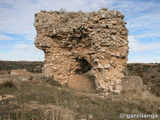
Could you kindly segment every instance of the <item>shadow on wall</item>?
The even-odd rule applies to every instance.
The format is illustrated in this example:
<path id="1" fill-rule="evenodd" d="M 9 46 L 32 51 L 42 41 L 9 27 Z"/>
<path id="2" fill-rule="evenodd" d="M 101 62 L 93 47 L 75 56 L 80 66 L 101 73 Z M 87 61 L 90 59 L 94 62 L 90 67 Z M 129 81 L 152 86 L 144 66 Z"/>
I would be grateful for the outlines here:
<path id="1" fill-rule="evenodd" d="M 75 72 L 75 73 L 79 74 L 83 74 L 91 70 L 92 69 L 92 65 L 91 67 L 90 63 L 88 63 L 88 62 L 84 57 L 80 59 L 78 58 L 76 58 L 76 61 L 79 62 L 80 69 L 76 69 Z"/>

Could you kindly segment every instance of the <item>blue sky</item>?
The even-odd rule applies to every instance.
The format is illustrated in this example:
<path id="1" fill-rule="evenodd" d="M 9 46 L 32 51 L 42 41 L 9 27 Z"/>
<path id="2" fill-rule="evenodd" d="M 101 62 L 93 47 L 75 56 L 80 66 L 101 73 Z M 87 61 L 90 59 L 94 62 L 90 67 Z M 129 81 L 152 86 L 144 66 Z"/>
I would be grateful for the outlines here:
<path id="1" fill-rule="evenodd" d="M 111 10 L 118 10 L 122 12 L 125 16 L 125 20 L 127 23 L 127 27 L 129 31 L 129 37 L 128 35 L 130 52 L 129 51 L 128 62 L 131 63 L 136 62 L 140 62 L 151 63 L 160 62 L 160 0 L 66 0 L 9 0 L 0 0 L 0 56 L 0 60 L 24 60 L 37 61 L 44 60 L 44 52 L 38 49 L 34 45 L 34 39 L 36 35 L 35 29 L 33 25 L 34 19 L 34 14 L 43 10 L 59 10 L 63 8 L 69 11 L 78 11 L 80 10 L 86 12 L 92 11 L 96 11 L 103 7 L 108 8 Z"/>

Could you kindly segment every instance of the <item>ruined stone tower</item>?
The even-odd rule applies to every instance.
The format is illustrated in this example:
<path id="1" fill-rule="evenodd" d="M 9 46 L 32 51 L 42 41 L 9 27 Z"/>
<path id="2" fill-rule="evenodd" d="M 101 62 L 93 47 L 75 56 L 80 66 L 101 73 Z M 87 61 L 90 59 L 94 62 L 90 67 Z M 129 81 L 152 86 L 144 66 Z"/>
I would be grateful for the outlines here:
<path id="1" fill-rule="evenodd" d="M 78 81 L 85 82 L 85 79 L 92 81 L 92 85 L 95 84 L 96 89 L 100 89 L 106 93 L 111 92 L 115 92 L 120 93 L 122 88 L 121 85 L 121 79 L 124 75 L 123 76 L 123 71 L 126 65 L 128 53 L 128 42 L 127 38 L 128 34 L 128 30 L 126 29 L 124 19 L 123 21 L 124 16 L 118 11 L 103 9 L 99 10 L 101 11 L 95 12 L 86 13 L 80 12 L 71 12 L 49 11 L 51 12 L 42 11 L 39 13 L 35 14 L 35 20 L 34 25 L 37 31 L 37 36 L 35 42 L 36 47 L 44 51 L 45 55 L 45 62 L 43 72 L 46 76 L 53 77 L 53 79 L 57 81 L 62 84 L 66 84 L 72 87 L 71 82 L 77 83 L 79 87 L 80 86 L 87 87 L 91 83 L 87 82 L 88 85 L 79 84 Z"/>

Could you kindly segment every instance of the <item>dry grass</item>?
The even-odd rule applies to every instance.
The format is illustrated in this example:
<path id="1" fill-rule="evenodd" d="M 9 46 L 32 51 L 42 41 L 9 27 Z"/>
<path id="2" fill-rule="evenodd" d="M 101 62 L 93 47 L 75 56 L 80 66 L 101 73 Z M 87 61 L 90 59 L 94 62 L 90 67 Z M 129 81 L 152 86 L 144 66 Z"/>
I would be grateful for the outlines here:
<path id="1" fill-rule="evenodd" d="M 0 83 L 0 89 L 11 88 L 17 89 L 17 86 L 12 82 L 14 81 L 8 80 L 6 81 L 2 81 L 4 82 Z"/>
<path id="2" fill-rule="evenodd" d="M 127 98 L 131 99 L 133 102 L 134 103 L 138 106 L 140 106 L 140 109 L 144 109 L 147 113 L 160 113 L 160 98 L 151 93 L 147 90 L 137 89 L 138 90 L 127 91 L 123 91 L 123 95 Z"/>
<path id="3" fill-rule="evenodd" d="M 158 64 L 145 64 L 139 63 L 135 64 L 135 63 L 133 64 L 127 64 L 128 73 L 131 75 L 136 75 L 141 76 L 141 77 L 143 80 L 143 84 L 148 86 L 148 90 L 152 93 L 157 96 L 160 96 L 160 76 L 159 72 L 160 70 L 160 66 L 159 62 Z"/>
<path id="4" fill-rule="evenodd" d="M 42 119 L 51 120 L 51 119 L 56 120 L 51 117 L 51 116 L 58 117 L 55 119 L 60 120 L 63 112 L 62 111 L 66 110 L 67 112 L 64 113 L 68 113 L 70 110 L 73 115 L 72 117 L 76 120 L 80 120 L 80 119 L 84 118 L 88 120 L 90 115 L 94 116 L 92 120 L 102 120 L 106 119 L 111 120 L 116 120 L 120 119 L 119 117 L 120 113 L 155 113 L 159 114 L 159 112 L 157 108 L 160 105 L 159 98 L 154 96 L 151 94 L 147 93 L 144 91 L 132 91 L 132 95 L 128 90 L 128 93 L 126 93 L 122 94 L 126 96 L 109 96 L 106 98 L 101 98 L 95 95 L 95 93 L 89 93 L 79 92 L 62 87 L 58 86 L 50 85 L 48 85 L 48 80 L 47 82 L 42 80 L 41 85 L 39 84 L 32 84 L 32 80 L 31 82 L 23 82 L 20 89 L 13 90 L 12 88 L 5 89 L 3 90 L 1 88 L 0 92 L 6 90 L 5 91 L 5 94 L 9 93 L 15 96 L 15 98 L 10 100 L 6 100 L 4 105 L 0 105 L 0 114 L 5 118 L 9 117 L 10 116 L 15 120 L 19 118 L 23 118 L 23 120 L 38 120 Z M 59 107 L 63 110 L 59 110 L 52 109 L 51 108 L 46 106 L 55 106 Z M 66 116 L 69 114 L 65 114 Z M 149 98 L 152 97 L 152 99 Z"/>
<path id="5" fill-rule="evenodd" d="M 122 96 L 116 95 L 111 95 L 107 97 L 102 98 L 97 96 L 94 92 L 89 93 L 87 92 L 78 92 L 61 86 L 55 81 L 50 78 L 47 79 L 42 77 L 37 77 L 35 80 L 34 78 L 28 81 L 21 81 L 26 76 L 12 76 L 7 80 L 0 84 L 0 96 L 8 95 L 15 96 L 11 98 L 7 99 L 0 100 L 0 120 L 7 120 L 10 118 L 13 120 L 45 120 L 43 119 L 50 120 L 64 120 L 61 116 L 65 116 L 71 117 L 69 120 L 75 119 L 73 120 L 89 119 L 89 115 L 93 116 L 92 120 L 120 120 L 119 113 L 129 113 L 133 114 L 138 113 L 152 113 L 160 115 L 160 98 L 154 95 L 146 90 L 141 90 L 141 89 L 130 91 L 124 91 Z M 142 73 L 143 69 L 147 72 L 151 69 L 146 66 L 142 66 L 142 69 L 139 68 L 139 65 L 131 65 L 130 70 L 133 66 L 134 72 Z M 152 93 L 158 93 L 157 90 L 159 90 L 158 84 L 155 78 L 152 78 L 152 83 L 155 83 L 157 87 L 151 87 L 156 91 Z M 155 70 L 160 69 L 158 68 L 154 68 Z M 56 108 L 62 108 L 61 109 Z"/>

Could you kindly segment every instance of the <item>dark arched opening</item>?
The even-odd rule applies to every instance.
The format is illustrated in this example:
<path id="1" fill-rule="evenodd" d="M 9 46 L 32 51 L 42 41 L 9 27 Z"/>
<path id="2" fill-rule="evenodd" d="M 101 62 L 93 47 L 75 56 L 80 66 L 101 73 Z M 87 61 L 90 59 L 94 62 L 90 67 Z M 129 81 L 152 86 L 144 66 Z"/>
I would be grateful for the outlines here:
<path id="1" fill-rule="evenodd" d="M 76 58 L 76 60 L 79 64 L 80 68 L 75 70 L 75 73 L 79 74 L 83 74 L 91 70 L 92 68 L 93 67 L 89 64 L 91 63 L 87 63 L 89 62 L 83 57 L 83 58 L 78 59 L 80 58 Z"/>

